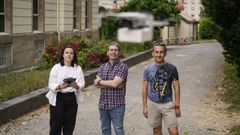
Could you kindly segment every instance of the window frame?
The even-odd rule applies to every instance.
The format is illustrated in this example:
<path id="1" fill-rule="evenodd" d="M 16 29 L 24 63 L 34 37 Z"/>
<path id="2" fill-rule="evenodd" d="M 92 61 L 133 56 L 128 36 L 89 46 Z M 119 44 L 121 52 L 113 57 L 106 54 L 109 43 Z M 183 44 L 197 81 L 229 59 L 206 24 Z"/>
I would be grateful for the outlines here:
<path id="1" fill-rule="evenodd" d="M 85 21 L 85 29 L 89 29 L 88 24 L 89 20 L 88 16 L 89 18 L 89 14 L 88 10 L 89 12 L 88 8 L 88 4 L 89 6 L 88 0 L 86 0 L 85 3 L 85 19 L 84 17 Z"/>
<path id="2" fill-rule="evenodd" d="M 35 40 L 34 43 L 34 59 L 35 63 L 38 63 L 41 59 L 41 54 L 43 50 L 44 52 L 45 46 L 45 40 Z"/>
<path id="3" fill-rule="evenodd" d="M 40 22 L 39 18 L 40 10 L 39 12 L 40 5 L 39 0 L 33 0 L 32 3 L 32 31 L 34 32 L 35 31 L 39 31 L 39 22 Z M 34 12 L 35 6 L 34 8 L 35 4 L 34 6 L 34 1 L 37 1 L 37 13 L 34 13 Z M 37 19 L 37 23 L 38 24 L 36 24 L 35 20 L 36 19 L 36 17 Z M 36 26 L 36 30 L 35 28 L 35 24 L 36 25 L 38 26 Z"/>
<path id="4" fill-rule="evenodd" d="M 4 68 L 7 67 L 13 63 L 13 48 L 12 43 L 1 43 L 0 45 L 0 52 L 2 51 L 1 49 L 3 48 L 7 49 L 4 51 L 8 51 L 4 53 L 6 54 L 4 56 L 3 53 L 0 53 L 0 63 L 0 68 Z M 6 61 L 4 62 L 6 63 L 2 62 L 1 64 L 1 61 Z"/>
<path id="5" fill-rule="evenodd" d="M 5 29 L 5 26 L 6 24 L 5 24 L 6 23 L 5 20 L 6 20 L 6 13 L 5 12 L 7 12 L 5 11 L 5 7 L 6 5 L 5 4 L 6 2 L 5 0 L 3 0 L 3 12 L 0 11 L 0 16 L 3 16 L 3 20 L 2 21 L 3 21 L 3 25 L 2 28 L 0 27 L 0 33 L 5 33 L 6 29 Z M 3 29 L 3 31 L 1 29 Z M 1 25 L 0 26 L 1 26 Z"/>
<path id="6" fill-rule="evenodd" d="M 73 30 L 77 29 L 77 0 L 73 0 Z"/>

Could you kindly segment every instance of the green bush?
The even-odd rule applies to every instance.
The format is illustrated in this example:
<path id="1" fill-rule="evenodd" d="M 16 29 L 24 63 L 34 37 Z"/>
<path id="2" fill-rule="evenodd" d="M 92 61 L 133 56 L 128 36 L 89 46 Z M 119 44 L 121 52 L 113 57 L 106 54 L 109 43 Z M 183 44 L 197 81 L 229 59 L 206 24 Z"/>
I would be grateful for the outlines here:
<path id="1" fill-rule="evenodd" d="M 216 38 L 219 28 L 214 22 L 211 18 L 203 17 L 205 18 L 202 18 L 199 25 L 200 25 L 199 28 L 199 35 L 201 39 L 216 39 Z"/>
<path id="2" fill-rule="evenodd" d="M 53 67 L 53 65 L 57 63 L 59 58 L 58 54 L 65 44 L 69 44 L 73 46 L 77 49 L 78 58 L 78 62 L 81 67 L 85 70 L 94 68 L 98 67 L 103 63 L 107 62 L 108 59 L 107 54 L 107 48 L 108 44 L 112 41 L 108 40 L 92 41 L 90 41 L 86 39 L 82 39 L 79 37 L 73 36 L 75 37 L 70 37 L 62 38 L 60 43 L 59 45 L 51 44 L 46 46 L 45 51 L 43 51 L 41 61 L 39 64 L 39 68 L 43 70 L 45 69 L 49 69 Z M 120 43 L 120 45 L 121 53 L 120 58 L 124 58 L 125 56 L 129 56 L 138 52 L 151 48 L 151 46 L 150 42 L 145 42 L 147 43 Z"/>
<path id="3" fill-rule="evenodd" d="M 43 51 L 41 60 L 39 64 L 39 68 L 43 70 L 52 68 L 54 64 L 56 64 L 58 61 L 59 57 L 58 55 L 66 44 L 74 46 L 76 48 L 78 56 L 78 61 L 82 68 L 86 69 L 91 68 L 91 59 L 89 62 L 89 55 L 91 55 L 91 53 L 95 53 L 90 49 L 95 45 L 92 45 L 90 41 L 86 39 L 82 39 L 78 36 L 72 36 L 74 37 L 67 36 L 69 37 L 62 37 L 60 43 L 58 44 L 50 44 L 46 46 L 44 51 Z"/>
<path id="4" fill-rule="evenodd" d="M 117 35 L 117 31 L 119 27 L 119 21 L 115 20 L 103 19 L 102 21 L 102 25 L 100 29 L 99 28 L 100 35 L 100 39 L 116 40 Z"/>

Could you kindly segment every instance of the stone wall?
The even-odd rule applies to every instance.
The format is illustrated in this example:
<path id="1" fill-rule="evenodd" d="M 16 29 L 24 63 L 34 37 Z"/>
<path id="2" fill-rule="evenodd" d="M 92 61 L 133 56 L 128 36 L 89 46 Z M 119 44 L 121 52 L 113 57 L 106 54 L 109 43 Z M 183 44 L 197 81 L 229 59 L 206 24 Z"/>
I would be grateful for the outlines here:
<path id="1" fill-rule="evenodd" d="M 38 33 L 22 34 L 6 35 L 0 36 L 0 45 L 2 44 L 11 43 L 12 47 L 12 60 L 11 64 L 6 67 L 4 67 L 0 68 L 0 73 L 7 71 L 15 70 L 23 68 L 31 67 L 36 65 L 35 60 L 35 56 L 34 58 L 35 52 L 35 41 L 38 40 L 44 40 L 44 43 L 45 45 L 50 44 L 58 37 L 56 32 L 51 32 L 53 33 Z M 84 38 L 93 39 L 98 39 L 99 35 L 97 30 L 93 31 L 81 31 L 64 33 L 65 35 L 69 35 L 73 36 L 74 35 L 78 35 Z"/>

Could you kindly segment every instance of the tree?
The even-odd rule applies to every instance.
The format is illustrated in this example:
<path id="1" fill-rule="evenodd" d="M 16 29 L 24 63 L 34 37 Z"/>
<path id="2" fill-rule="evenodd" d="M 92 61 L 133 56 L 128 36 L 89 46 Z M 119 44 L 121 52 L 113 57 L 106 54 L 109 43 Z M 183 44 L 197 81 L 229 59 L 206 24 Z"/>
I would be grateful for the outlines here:
<path id="1" fill-rule="evenodd" d="M 199 35 L 201 39 L 213 39 L 213 38 L 215 39 L 217 35 L 218 29 L 219 29 L 212 19 L 210 18 L 205 17 L 200 20 L 199 29 Z"/>
<path id="2" fill-rule="evenodd" d="M 122 12 L 125 11 L 141 12 L 145 12 L 153 14 L 156 20 L 167 19 L 165 18 L 173 17 L 177 17 L 179 18 L 178 14 L 181 12 L 176 8 L 176 3 L 174 1 L 162 0 L 130 0 L 125 6 L 121 7 L 120 11 Z"/>
<path id="3" fill-rule="evenodd" d="M 202 0 L 202 4 L 204 5 L 205 9 L 205 14 L 213 19 L 213 20 L 220 28 L 219 34 L 217 39 L 222 45 L 224 49 L 224 55 L 227 61 L 235 65 L 236 66 L 240 77 L 240 11 L 239 9 L 240 5 L 240 1 L 238 0 Z"/>
<path id="4" fill-rule="evenodd" d="M 120 8 L 119 12 L 125 12 L 129 11 L 136 12 L 136 11 L 140 12 L 144 12 L 153 14 L 156 20 L 160 20 L 165 19 L 171 17 L 177 18 L 179 20 L 180 17 L 177 15 L 181 12 L 176 8 L 176 4 L 174 1 L 170 2 L 167 0 L 130 0 L 127 4 Z M 105 20 L 103 23 L 102 27 L 100 30 L 101 34 L 101 38 L 110 39 L 114 39 L 114 37 L 116 37 L 117 28 L 119 27 L 119 22 L 116 20 Z"/>
<path id="5" fill-rule="evenodd" d="M 121 7 L 120 12 L 132 11 L 133 12 L 141 12 L 150 13 L 154 15 L 155 20 L 161 20 L 169 18 L 174 18 L 174 20 L 180 20 L 180 18 L 179 13 L 180 13 L 179 9 L 176 8 L 176 3 L 172 0 L 169 3 L 169 0 L 130 0 L 125 6 Z M 157 41 L 159 38 L 160 32 L 159 28 L 155 27 L 154 30 L 154 37 Z"/>
<path id="6" fill-rule="evenodd" d="M 177 15 L 181 12 L 176 8 L 176 3 L 173 1 L 171 0 L 169 3 L 169 0 L 130 0 L 125 6 L 121 7 L 120 11 L 132 11 L 145 12 L 152 13 L 154 16 L 156 20 L 167 19 L 165 18 L 174 17 L 180 17 Z"/>
<path id="7" fill-rule="evenodd" d="M 119 26 L 119 22 L 116 20 L 102 19 L 101 22 L 102 20 L 101 28 L 99 28 L 100 38 L 101 39 L 107 39 L 116 40 L 117 34 L 117 30 Z M 105 13 L 103 12 L 107 12 L 107 9 L 103 8 L 105 7 L 100 6 L 99 9 L 99 13 L 101 12 Z"/>

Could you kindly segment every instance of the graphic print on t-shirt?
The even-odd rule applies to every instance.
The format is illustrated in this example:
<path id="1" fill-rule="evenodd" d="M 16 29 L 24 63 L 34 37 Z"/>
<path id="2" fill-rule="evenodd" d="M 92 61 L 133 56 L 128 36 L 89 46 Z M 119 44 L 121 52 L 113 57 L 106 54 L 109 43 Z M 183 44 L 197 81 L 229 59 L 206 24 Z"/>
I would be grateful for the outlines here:
<path id="1" fill-rule="evenodd" d="M 161 66 L 157 69 L 154 80 L 155 82 L 153 84 L 153 88 L 155 92 L 159 92 L 159 96 L 161 99 L 164 98 L 166 92 L 165 89 L 167 85 L 170 74 L 167 74 L 169 73 L 165 70 L 164 66 Z"/>

